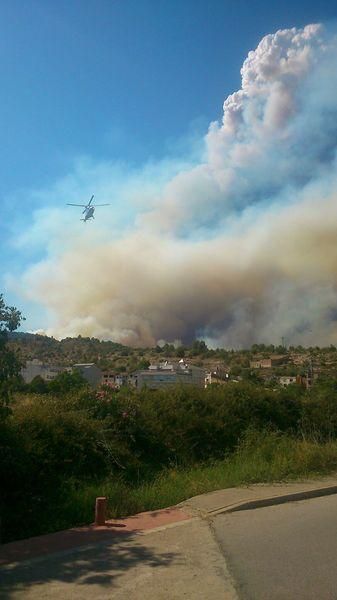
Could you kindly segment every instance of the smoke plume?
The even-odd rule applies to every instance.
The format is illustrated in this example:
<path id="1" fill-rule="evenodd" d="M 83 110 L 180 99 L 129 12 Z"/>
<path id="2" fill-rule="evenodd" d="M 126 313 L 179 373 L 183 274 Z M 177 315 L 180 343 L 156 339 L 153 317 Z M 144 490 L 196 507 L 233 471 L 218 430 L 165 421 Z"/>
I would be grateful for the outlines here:
<path id="1" fill-rule="evenodd" d="M 279 343 L 282 335 L 288 343 L 325 344 L 337 342 L 337 45 L 336 34 L 321 25 L 309 25 L 301 29 L 281 30 L 262 39 L 257 48 L 249 53 L 241 69 L 242 87 L 224 100 L 222 122 L 212 122 L 206 135 L 203 161 L 196 165 L 182 166 L 164 183 L 158 166 L 158 184 L 132 191 L 133 202 L 137 202 L 138 214 L 136 220 L 125 224 L 116 232 L 111 223 L 99 225 L 100 213 L 96 221 L 70 235 L 70 224 L 49 229 L 48 255 L 29 268 L 23 278 L 26 294 L 49 309 L 52 321 L 47 333 L 60 337 L 79 334 L 114 340 L 133 345 L 154 345 L 159 339 L 188 341 L 201 336 L 211 344 L 238 347 L 261 341 Z M 49 223 L 51 213 L 40 211 L 36 216 L 35 232 Z M 110 173 L 107 167 L 107 189 Z"/>

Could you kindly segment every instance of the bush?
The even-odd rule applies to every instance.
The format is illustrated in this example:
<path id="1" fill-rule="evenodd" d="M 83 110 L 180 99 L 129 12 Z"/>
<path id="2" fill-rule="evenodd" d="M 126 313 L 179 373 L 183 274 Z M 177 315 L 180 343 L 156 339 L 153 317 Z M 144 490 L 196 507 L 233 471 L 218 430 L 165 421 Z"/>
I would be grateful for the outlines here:
<path id="1" fill-rule="evenodd" d="M 303 404 L 302 415 L 302 427 L 305 433 L 315 437 L 320 440 L 328 440 L 337 438 L 337 381 L 332 379 L 321 379 L 313 388 Z"/>
<path id="2" fill-rule="evenodd" d="M 152 391 L 144 389 L 139 392 L 125 388 L 117 392 L 107 387 L 95 392 L 81 384 L 67 392 L 62 384 L 55 394 L 19 395 L 11 413 L 1 424 L 0 439 L 0 478 L 2 486 L 1 508 L 3 517 L 3 539 L 8 540 L 48 531 L 50 527 L 67 526 L 87 518 L 93 495 L 103 482 L 109 482 L 109 494 L 114 497 L 115 513 L 122 506 L 143 506 L 142 502 L 135 502 L 129 494 L 118 504 L 118 494 L 138 482 L 143 482 L 147 505 L 155 502 L 156 492 L 149 491 L 153 480 L 172 467 L 178 470 L 199 468 L 198 465 L 221 460 L 230 461 L 232 470 L 226 474 L 233 481 L 269 479 L 273 477 L 299 473 L 317 466 L 317 470 L 324 470 L 324 459 L 330 469 L 335 463 L 335 447 L 325 454 L 310 442 L 298 441 L 313 434 L 318 442 L 337 438 L 337 382 L 325 380 L 318 383 L 309 393 L 298 386 L 275 390 L 247 381 L 202 389 L 190 386 Z M 171 485 L 170 499 L 181 495 L 182 491 L 174 492 Z M 89 490 L 82 503 L 79 499 L 81 490 Z"/>
<path id="3" fill-rule="evenodd" d="M 2 490 L 1 503 L 3 528 L 2 535 L 3 540 L 9 539 L 14 535 L 20 537 L 40 532 L 39 521 L 41 514 L 48 511 L 48 506 L 59 498 L 62 483 L 68 479 L 84 480 L 103 477 L 108 473 L 108 467 L 104 451 L 99 444 L 101 436 L 101 423 L 90 418 L 85 412 L 76 411 L 61 411 L 55 400 L 37 402 L 33 400 L 14 407 L 13 413 L 2 426 L 0 448 L 0 477 Z"/>

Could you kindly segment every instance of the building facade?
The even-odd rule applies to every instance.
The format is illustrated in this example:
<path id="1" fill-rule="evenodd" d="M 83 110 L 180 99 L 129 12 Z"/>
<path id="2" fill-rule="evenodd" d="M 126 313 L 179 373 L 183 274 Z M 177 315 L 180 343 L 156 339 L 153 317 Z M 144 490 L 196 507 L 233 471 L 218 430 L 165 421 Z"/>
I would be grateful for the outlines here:
<path id="1" fill-rule="evenodd" d="M 21 374 L 24 380 L 24 382 L 28 384 L 32 382 L 34 378 L 38 376 L 47 382 L 54 380 L 60 373 L 66 370 L 66 368 L 58 365 L 52 365 L 46 364 L 36 358 L 31 361 L 27 361 L 25 366 L 21 370 Z"/>
<path id="2" fill-rule="evenodd" d="M 255 359 L 257 360 L 250 361 L 250 368 L 254 369 L 265 368 L 271 368 L 284 365 L 288 362 L 288 358 L 287 356 L 279 355 L 274 355 L 274 356 L 267 358 Z"/>
<path id="3" fill-rule="evenodd" d="M 93 363 L 80 363 L 73 365 L 73 370 L 78 371 L 91 387 L 96 388 L 101 384 L 102 380 L 102 371 Z"/>
<path id="4" fill-rule="evenodd" d="M 134 374 L 136 379 L 136 385 L 137 389 L 141 389 L 145 386 L 150 389 L 156 389 L 165 388 L 178 385 L 192 385 L 204 388 L 205 386 L 205 377 L 206 373 L 204 369 L 190 365 L 192 366 L 187 365 L 184 361 L 180 361 L 177 365 L 174 365 L 166 362 L 158 365 L 151 365 L 148 369 L 139 371 Z"/>

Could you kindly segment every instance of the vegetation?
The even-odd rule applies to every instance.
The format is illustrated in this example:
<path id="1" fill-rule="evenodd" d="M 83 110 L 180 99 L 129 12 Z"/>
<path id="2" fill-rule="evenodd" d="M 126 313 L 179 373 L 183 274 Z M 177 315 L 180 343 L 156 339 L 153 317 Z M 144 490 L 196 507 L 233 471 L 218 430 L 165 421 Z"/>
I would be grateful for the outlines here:
<path id="1" fill-rule="evenodd" d="M 0 294 L 0 420 L 8 413 L 8 406 L 12 389 L 19 374 L 21 366 L 17 353 L 9 348 L 8 343 L 8 333 L 13 331 L 19 326 L 22 319 L 20 311 L 13 307 L 6 306 L 2 294 Z"/>
<path id="2" fill-rule="evenodd" d="M 109 496 L 111 516 L 124 515 L 140 510 L 163 507 L 204 491 L 251 481 L 268 481 L 328 471 L 337 468 L 337 381 L 324 380 L 317 383 L 310 392 L 296 386 L 275 390 L 250 382 L 235 383 L 203 389 L 188 387 L 152 392 L 145 390 L 138 392 L 126 389 L 116 392 L 108 388 L 94 392 L 83 384 L 70 390 L 62 387 L 52 393 L 17 393 L 11 412 L 0 424 L 0 476 L 2 491 L 2 541 L 8 541 L 91 521 L 95 496 L 105 494 Z"/>
<path id="3" fill-rule="evenodd" d="M 126 389 L 116 391 L 107 387 L 94 391 L 76 374 L 62 373 L 49 385 L 37 377 L 28 388 L 20 387 L 17 380 L 19 362 L 15 347 L 8 344 L 7 333 L 19 324 L 21 316 L 15 309 L 6 307 L 1 296 L 1 354 L 0 485 L 1 535 L 4 542 L 92 521 L 95 496 L 105 494 L 109 497 L 110 516 L 118 516 L 171 505 L 193 495 L 218 488 L 252 482 L 278 480 L 327 472 L 337 468 L 337 377 L 322 374 L 310 391 L 295 385 L 283 389 L 265 380 L 247 366 L 248 352 L 237 354 L 225 351 L 227 359 L 244 374 L 243 380 L 201 389 L 189 386 L 157 391 Z M 197 361 L 209 351 L 204 343 L 199 342 L 182 349 L 166 348 L 165 352 L 195 353 Z M 147 352 L 143 349 L 136 360 L 146 365 Z M 127 349 L 117 347 L 115 351 L 130 359 Z M 159 355 L 164 350 L 156 348 L 152 351 Z M 265 352 L 259 346 L 251 352 Z M 336 351 L 330 349 L 326 356 Z"/>
<path id="4" fill-rule="evenodd" d="M 19 352 L 23 361 L 37 359 L 49 364 L 55 364 L 67 367 L 79 362 L 94 362 L 103 370 L 113 373 L 131 373 L 136 370 L 146 368 L 149 364 L 161 361 L 176 361 L 183 358 L 190 363 L 204 368 L 210 371 L 218 369 L 229 372 L 233 377 L 250 381 L 253 375 L 268 383 L 271 377 L 305 375 L 314 368 L 314 374 L 337 375 L 337 351 L 335 345 L 324 348 L 295 346 L 290 347 L 259 344 L 255 344 L 249 349 L 233 350 L 220 348 L 210 349 L 203 340 L 195 340 L 191 344 L 177 347 L 171 344 L 149 348 L 132 348 L 110 341 L 103 341 L 87 337 L 67 338 L 59 340 L 46 336 L 13 332 L 9 334 L 8 347 L 15 352 Z M 276 364 L 271 368 L 252 369 L 250 365 L 251 361 L 257 361 L 283 354 L 284 360 L 280 365 Z"/>

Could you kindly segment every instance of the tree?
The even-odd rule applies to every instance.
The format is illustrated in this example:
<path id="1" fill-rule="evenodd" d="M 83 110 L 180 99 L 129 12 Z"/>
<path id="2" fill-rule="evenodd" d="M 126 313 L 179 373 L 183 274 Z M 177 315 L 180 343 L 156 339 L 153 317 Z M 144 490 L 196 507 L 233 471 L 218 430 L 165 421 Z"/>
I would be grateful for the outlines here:
<path id="1" fill-rule="evenodd" d="M 148 360 L 144 359 L 143 359 L 141 360 L 140 360 L 137 366 L 137 370 L 143 370 L 148 369 L 149 365 L 150 367 L 150 362 Z"/>
<path id="2" fill-rule="evenodd" d="M 242 368 L 238 365 L 234 365 L 230 370 L 231 375 L 236 376 L 242 375 L 241 374 L 242 372 Z"/>
<path id="3" fill-rule="evenodd" d="M 27 386 L 28 390 L 33 393 L 40 394 L 44 394 L 48 393 L 48 384 L 40 375 L 36 375 L 33 379 Z"/>
<path id="4" fill-rule="evenodd" d="M 195 340 L 192 345 L 191 348 L 191 355 L 194 356 L 198 356 L 198 355 L 206 353 L 208 350 L 208 348 L 206 344 L 203 340 Z"/>
<path id="5" fill-rule="evenodd" d="M 7 415 L 9 411 L 8 407 L 12 390 L 20 372 L 21 364 L 16 353 L 11 350 L 8 346 L 8 333 L 18 328 L 23 318 L 20 311 L 14 307 L 6 306 L 2 293 L 0 295 L 0 417 Z"/>
<path id="6" fill-rule="evenodd" d="M 70 372 L 64 371 L 60 373 L 49 383 L 48 387 L 50 392 L 62 396 L 66 395 L 70 392 L 76 391 L 81 389 L 87 387 L 87 382 L 79 372 L 75 370 L 76 371 Z"/>

